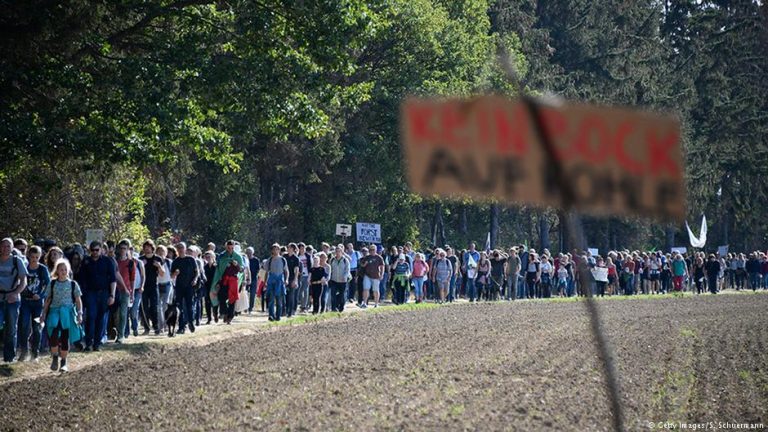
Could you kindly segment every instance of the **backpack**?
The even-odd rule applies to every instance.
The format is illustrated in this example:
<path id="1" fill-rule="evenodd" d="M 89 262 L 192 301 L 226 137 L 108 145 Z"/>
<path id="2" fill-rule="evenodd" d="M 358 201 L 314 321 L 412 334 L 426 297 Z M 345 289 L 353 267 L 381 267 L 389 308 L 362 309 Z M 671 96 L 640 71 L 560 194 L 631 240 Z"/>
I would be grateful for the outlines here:
<path id="1" fill-rule="evenodd" d="M 273 257 L 271 255 L 267 262 L 266 269 L 265 269 L 267 273 L 269 273 L 271 269 L 271 262 Z M 283 260 L 284 268 L 287 269 L 288 267 L 287 259 L 283 256 L 281 256 L 279 257 Z M 301 263 L 299 260 L 300 265 L 301 267 Z"/>
<path id="2" fill-rule="evenodd" d="M 452 272 L 453 268 L 452 267 L 452 263 L 446 258 L 444 259 L 437 259 L 435 262 L 435 270 L 437 271 L 438 267 L 447 271 Z"/>
<path id="3" fill-rule="evenodd" d="M 129 281 L 124 281 L 126 287 L 128 287 L 129 291 L 134 289 L 135 284 L 136 280 L 136 264 L 135 259 L 131 257 L 132 258 L 128 258 L 129 264 L 128 262 Z M 117 263 L 119 269 L 119 260 Z"/>
<path id="4" fill-rule="evenodd" d="M 0 293 L 7 294 L 13 292 L 16 288 L 19 278 L 19 273 L 18 266 L 23 265 L 23 261 L 17 256 L 12 254 L 10 257 L 12 260 L 12 270 L 11 270 L 13 278 L 10 291 L 0 291 Z"/>
<path id="5" fill-rule="evenodd" d="M 136 278 L 136 266 L 135 259 L 133 258 L 129 258 L 128 271 L 129 269 L 129 279 L 132 279 L 134 285 Z M 132 286 L 131 289 L 133 288 Z"/>
<path id="6" fill-rule="evenodd" d="M 55 284 L 58 280 L 56 279 L 51 280 L 49 291 L 51 291 L 50 292 L 49 296 L 52 304 L 54 297 L 54 288 Z M 77 306 L 76 305 L 76 297 L 74 293 L 74 289 L 77 283 L 76 281 L 72 280 L 70 280 L 70 281 L 72 285 L 71 294 L 73 305 Z"/>

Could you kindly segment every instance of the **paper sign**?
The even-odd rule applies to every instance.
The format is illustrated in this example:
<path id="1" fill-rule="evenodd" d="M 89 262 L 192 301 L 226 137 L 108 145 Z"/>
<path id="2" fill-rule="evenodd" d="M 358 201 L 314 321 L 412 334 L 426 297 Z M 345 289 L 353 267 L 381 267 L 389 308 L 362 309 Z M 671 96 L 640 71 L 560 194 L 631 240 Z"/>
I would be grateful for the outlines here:
<path id="1" fill-rule="evenodd" d="M 408 99 L 402 106 L 401 123 L 409 184 L 414 192 L 425 195 L 437 194 L 446 197 L 471 197 L 545 206 L 563 207 L 564 203 L 556 175 L 557 166 L 548 159 L 524 103 L 495 96 L 486 96 L 468 100 L 451 99 L 443 100 Z M 650 216 L 668 220 L 683 220 L 685 213 L 685 193 L 678 121 L 659 115 L 619 108 L 608 108 L 579 104 L 566 104 L 558 107 L 542 106 L 539 111 L 566 181 L 573 187 L 575 208 L 593 213 Z"/>
<path id="2" fill-rule="evenodd" d="M 604 267 L 596 267 L 592 269 L 591 270 L 593 276 L 596 281 L 604 282 L 608 282 L 608 268 Z"/>
<path id="3" fill-rule="evenodd" d="M 588 251 L 592 257 L 597 257 L 599 254 L 598 248 L 588 248 Z"/>
<path id="4" fill-rule="evenodd" d="M 681 255 L 685 255 L 687 252 L 687 247 L 672 247 L 671 250 L 672 253 L 680 253 Z"/>
<path id="5" fill-rule="evenodd" d="M 381 229 L 379 224 L 365 223 L 356 223 L 356 238 L 357 242 L 372 243 L 381 243 Z"/>
<path id="6" fill-rule="evenodd" d="M 346 237 L 350 237 L 352 233 L 352 226 L 348 224 L 337 224 L 336 227 L 336 235 L 339 236 Z"/>
<path id="7" fill-rule="evenodd" d="M 104 242 L 104 229 L 85 229 L 85 235 L 86 241 L 84 247 L 89 248 L 91 243 L 94 241 Z"/>
<path id="8" fill-rule="evenodd" d="M 729 245 L 718 246 L 718 255 L 721 257 L 726 257 L 728 253 L 729 249 Z"/>

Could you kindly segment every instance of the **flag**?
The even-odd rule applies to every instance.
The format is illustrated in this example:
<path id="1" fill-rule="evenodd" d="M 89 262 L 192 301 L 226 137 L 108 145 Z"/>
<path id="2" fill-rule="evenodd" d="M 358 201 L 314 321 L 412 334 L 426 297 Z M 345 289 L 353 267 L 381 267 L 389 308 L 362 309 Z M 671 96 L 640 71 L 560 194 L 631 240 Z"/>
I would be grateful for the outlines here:
<path id="1" fill-rule="evenodd" d="M 707 227 L 706 218 L 704 214 L 702 218 L 702 223 L 700 231 L 700 235 L 697 237 L 694 235 L 687 221 L 686 222 L 686 227 L 689 235 L 689 239 L 692 247 L 697 248 L 702 248 L 705 246 L 707 238 Z"/>

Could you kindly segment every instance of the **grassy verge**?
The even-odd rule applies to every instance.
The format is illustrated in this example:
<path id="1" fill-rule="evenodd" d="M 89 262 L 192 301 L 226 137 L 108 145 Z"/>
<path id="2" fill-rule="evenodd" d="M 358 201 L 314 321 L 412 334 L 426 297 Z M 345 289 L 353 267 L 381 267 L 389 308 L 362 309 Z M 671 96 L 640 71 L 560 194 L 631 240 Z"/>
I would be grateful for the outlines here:
<path id="1" fill-rule="evenodd" d="M 696 377 L 693 371 L 693 363 L 696 357 L 695 348 L 698 338 L 697 332 L 693 329 L 682 326 L 679 330 L 679 336 L 675 342 L 675 348 L 673 353 L 676 357 L 676 361 L 672 363 L 669 369 L 654 389 L 652 399 L 653 408 L 648 418 L 652 418 L 660 420 L 664 419 L 669 422 L 676 423 L 687 419 L 691 403 L 695 399 L 694 390 L 696 383 Z"/>
<path id="2" fill-rule="evenodd" d="M 268 323 L 268 327 L 276 327 L 300 325 L 316 323 L 333 319 L 353 317 L 368 314 L 385 313 L 431 309 L 443 306 L 435 303 L 407 303 L 407 304 L 384 306 L 376 308 L 370 307 L 364 310 L 360 310 L 349 312 L 328 312 L 316 315 L 299 316 Z"/>

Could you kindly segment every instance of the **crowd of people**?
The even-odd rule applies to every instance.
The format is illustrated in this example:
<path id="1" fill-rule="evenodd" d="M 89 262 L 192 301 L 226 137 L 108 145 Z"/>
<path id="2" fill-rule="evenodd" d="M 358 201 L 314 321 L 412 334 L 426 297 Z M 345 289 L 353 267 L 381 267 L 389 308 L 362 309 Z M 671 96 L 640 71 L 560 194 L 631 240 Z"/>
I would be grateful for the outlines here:
<path id="1" fill-rule="evenodd" d="M 388 298 L 392 303 L 451 302 L 461 298 L 470 302 L 580 296 L 655 294 L 674 292 L 716 293 L 724 289 L 768 289 L 768 258 L 765 253 L 715 255 L 628 251 L 610 251 L 604 256 L 552 254 L 546 248 L 539 253 L 522 245 L 503 250 L 478 250 L 473 242 L 460 251 L 448 246 L 416 251 L 411 243 L 386 249 L 374 244 L 356 249 L 352 243 L 335 245 L 323 243 L 317 248 L 303 243 L 273 244 L 266 259 L 258 259 L 252 246 L 242 250 L 238 241 L 228 240 L 219 251 L 213 242 L 201 247 L 180 242 L 172 246 L 158 245 L 148 239 L 138 249 L 128 240 L 89 243 L 87 250 L 78 243 L 61 249 L 52 241 L 30 246 L 24 239 L 4 238 L 0 243 L 0 324 L 3 334 L 3 361 L 37 360 L 43 348 L 50 349 L 52 370 L 68 371 L 67 357 L 70 350 L 99 351 L 104 343 L 122 344 L 126 338 L 168 332 L 169 336 L 195 331 L 198 326 L 219 323 L 230 324 L 236 316 L 261 310 L 274 322 L 299 313 L 342 312 L 349 302 L 361 308 L 377 307 Z M 587 278 L 580 277 L 580 269 L 588 270 Z"/>

